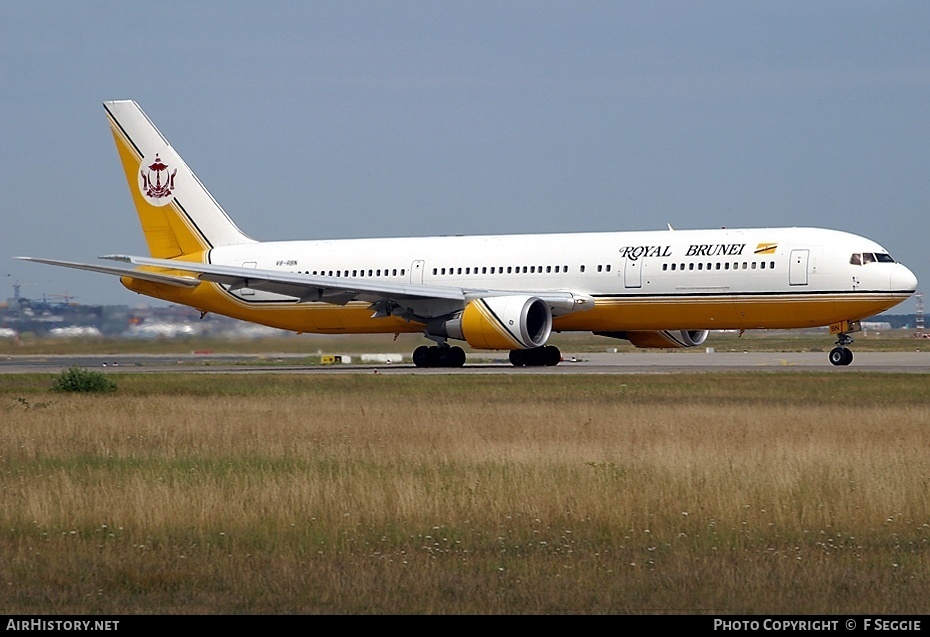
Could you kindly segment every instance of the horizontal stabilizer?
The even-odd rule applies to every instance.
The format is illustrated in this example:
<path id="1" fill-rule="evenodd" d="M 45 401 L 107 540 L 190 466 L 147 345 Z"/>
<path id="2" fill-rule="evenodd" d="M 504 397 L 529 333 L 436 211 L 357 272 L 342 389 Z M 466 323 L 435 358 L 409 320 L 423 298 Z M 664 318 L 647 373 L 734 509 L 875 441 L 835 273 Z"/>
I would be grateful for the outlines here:
<path id="1" fill-rule="evenodd" d="M 201 281 L 192 277 L 176 276 L 133 269 L 106 266 L 30 257 L 14 257 L 20 260 L 35 262 L 64 267 L 131 278 L 157 283 L 175 286 L 192 288 L 198 286 Z"/>

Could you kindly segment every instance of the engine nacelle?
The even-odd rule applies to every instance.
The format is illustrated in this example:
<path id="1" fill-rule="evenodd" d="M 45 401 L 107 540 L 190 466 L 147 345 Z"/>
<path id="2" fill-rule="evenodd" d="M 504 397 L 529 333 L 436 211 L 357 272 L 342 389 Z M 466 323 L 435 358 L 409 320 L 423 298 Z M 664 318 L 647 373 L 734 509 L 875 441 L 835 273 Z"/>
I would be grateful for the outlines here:
<path id="1" fill-rule="evenodd" d="M 431 333 L 467 341 L 469 345 L 477 349 L 502 350 L 531 349 L 545 346 L 552 330 L 552 314 L 548 303 L 537 297 L 526 295 L 506 296 L 492 296 L 476 299 L 468 303 L 459 317 L 445 321 L 430 323 L 427 330 Z"/>
<path id="2" fill-rule="evenodd" d="M 705 342 L 709 332 L 705 330 L 683 330 L 679 331 L 663 330 L 661 331 L 636 331 L 614 332 L 595 332 L 595 334 L 628 340 L 635 346 L 641 348 L 682 348 L 699 346 Z"/>

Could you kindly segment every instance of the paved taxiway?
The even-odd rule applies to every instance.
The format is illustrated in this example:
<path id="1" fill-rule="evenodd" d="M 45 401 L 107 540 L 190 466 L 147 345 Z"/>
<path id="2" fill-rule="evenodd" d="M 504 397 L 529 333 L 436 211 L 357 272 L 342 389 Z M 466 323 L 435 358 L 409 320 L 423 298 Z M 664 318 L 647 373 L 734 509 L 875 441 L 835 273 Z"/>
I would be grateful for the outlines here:
<path id="1" fill-rule="evenodd" d="M 856 352 L 854 362 L 848 367 L 834 367 L 828 362 L 826 353 L 721 352 L 701 352 L 566 353 L 562 364 L 555 367 L 529 368 L 513 368 L 502 356 L 470 356 L 466 367 L 457 369 L 419 369 L 408 363 L 397 364 L 303 365 L 310 356 L 290 354 L 241 355 L 231 354 L 153 355 L 9 356 L 0 359 L 0 374 L 23 373 L 55 373 L 72 366 L 98 369 L 111 373 L 133 372 L 156 373 L 184 372 L 217 373 L 295 373 L 318 374 L 373 373 L 461 374 L 466 373 L 499 374 L 638 374 L 642 373 L 832 371 L 836 373 L 888 372 L 930 373 L 930 351 L 898 352 Z"/>

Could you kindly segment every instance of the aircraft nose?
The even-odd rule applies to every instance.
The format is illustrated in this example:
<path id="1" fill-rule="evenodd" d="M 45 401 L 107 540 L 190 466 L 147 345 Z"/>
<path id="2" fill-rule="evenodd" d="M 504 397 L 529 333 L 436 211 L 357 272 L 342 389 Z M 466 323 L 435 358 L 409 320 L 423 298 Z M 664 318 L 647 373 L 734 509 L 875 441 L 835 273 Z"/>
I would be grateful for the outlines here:
<path id="1" fill-rule="evenodd" d="M 890 277 L 890 290 L 893 292 L 905 292 L 912 293 L 916 291 L 918 283 L 916 276 L 906 267 L 898 263 L 892 270 Z"/>

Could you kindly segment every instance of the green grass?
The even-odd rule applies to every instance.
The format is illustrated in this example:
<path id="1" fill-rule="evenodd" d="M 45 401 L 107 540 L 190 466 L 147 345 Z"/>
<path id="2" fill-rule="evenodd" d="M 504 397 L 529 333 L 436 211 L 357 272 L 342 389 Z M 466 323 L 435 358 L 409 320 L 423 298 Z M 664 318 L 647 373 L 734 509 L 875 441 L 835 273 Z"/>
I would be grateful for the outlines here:
<path id="1" fill-rule="evenodd" d="M 690 372 L 640 375 L 569 375 L 524 377 L 517 375 L 461 375 L 450 378 L 430 375 L 323 375 L 277 374 L 265 377 L 258 374 L 156 373 L 140 374 L 125 372 L 119 374 L 119 395 L 137 397 L 166 395 L 207 397 L 214 396 L 273 397 L 290 396 L 346 396 L 435 398 L 437 403 L 458 399 L 470 400 L 479 395 L 482 402 L 507 405 L 517 399 L 552 405 L 582 401 L 597 404 L 669 404 L 686 398 L 690 404 L 753 404 L 771 402 L 796 406 L 829 404 L 920 405 L 930 403 L 930 384 L 924 374 L 895 373 L 838 375 L 830 372 L 772 372 L 750 374 L 737 372 L 715 373 Z M 0 396 L 50 397 L 48 390 L 56 376 L 49 374 L 0 375 Z"/>
<path id="2" fill-rule="evenodd" d="M 115 391 L 117 387 L 115 382 L 103 373 L 98 371 L 84 369 L 76 366 L 72 366 L 66 370 L 62 371 L 55 379 L 52 385 L 52 390 L 61 392 L 100 393 Z"/>

